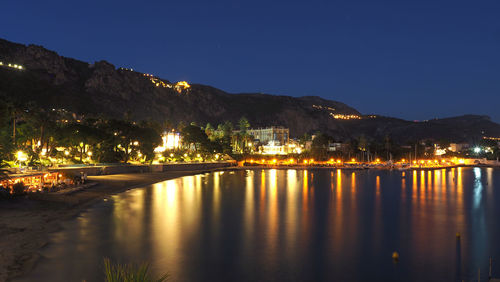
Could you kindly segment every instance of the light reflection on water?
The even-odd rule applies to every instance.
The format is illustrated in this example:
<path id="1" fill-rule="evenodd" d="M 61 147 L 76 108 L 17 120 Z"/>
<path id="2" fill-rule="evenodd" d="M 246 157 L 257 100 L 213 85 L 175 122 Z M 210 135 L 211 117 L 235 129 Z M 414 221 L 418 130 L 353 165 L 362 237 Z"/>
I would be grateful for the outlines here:
<path id="1" fill-rule="evenodd" d="M 492 184 L 500 177 L 500 171 L 489 168 L 454 168 L 441 170 L 400 172 L 392 171 L 291 170 L 249 170 L 232 173 L 222 172 L 184 177 L 159 183 L 113 196 L 111 200 L 94 206 L 75 220 L 67 222 L 63 231 L 53 234 L 53 243 L 42 252 L 44 258 L 31 274 L 20 280 L 75 281 L 102 281 L 102 257 L 108 257 L 123 262 L 150 261 L 155 273 L 170 272 L 172 281 L 368 281 L 466 281 L 476 277 L 479 266 L 487 274 L 489 257 L 500 259 L 499 228 L 500 205 L 495 205 L 500 199 Z M 398 250 L 401 258 L 397 265 L 392 262 L 391 253 Z M 500 277 L 500 264 L 494 264 L 495 269 Z M 454 237 L 458 231 L 461 235 L 459 241 Z"/>

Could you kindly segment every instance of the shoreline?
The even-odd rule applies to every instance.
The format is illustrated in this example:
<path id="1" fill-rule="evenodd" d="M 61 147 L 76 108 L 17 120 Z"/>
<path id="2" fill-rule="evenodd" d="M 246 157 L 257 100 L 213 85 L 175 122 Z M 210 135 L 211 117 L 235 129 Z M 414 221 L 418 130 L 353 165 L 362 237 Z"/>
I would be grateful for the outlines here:
<path id="1" fill-rule="evenodd" d="M 208 169 L 177 171 L 119 174 L 112 175 L 88 176 L 90 182 L 95 184 L 83 190 L 68 194 L 38 194 L 12 200 L 0 202 L 0 233 L 3 237 L 0 241 L 0 281 L 10 281 L 25 274 L 34 268 L 41 257 L 38 251 L 50 243 L 50 234 L 61 230 L 61 222 L 73 219 L 87 208 L 109 196 L 129 190 L 180 177 L 223 170 L 225 168 L 213 168 Z"/>
<path id="2" fill-rule="evenodd" d="M 258 169 L 290 169 L 309 170 L 313 169 L 326 170 L 374 170 L 378 171 L 382 170 L 397 171 L 405 172 L 403 171 L 424 170 L 440 170 L 444 169 L 476 167 L 489 168 L 500 168 L 500 166 L 491 165 L 483 164 L 470 165 L 464 164 L 445 166 L 435 167 L 411 167 L 403 169 L 393 168 L 383 166 L 365 167 L 349 167 L 339 166 L 317 165 L 278 165 L 252 165 L 246 166 L 228 167 L 223 170 L 235 170 Z"/>
<path id="3" fill-rule="evenodd" d="M 0 281 L 8 281 L 21 276 L 32 270 L 41 257 L 39 250 L 49 244 L 50 234 L 61 230 L 61 223 L 74 218 L 87 208 L 109 196 L 129 190 L 180 177 L 212 172 L 217 171 L 257 170 L 266 169 L 282 169 L 361 170 L 388 170 L 384 168 L 348 168 L 313 166 L 291 166 L 275 165 L 273 166 L 250 166 L 224 167 L 194 170 L 122 174 L 93 176 L 89 176 L 91 187 L 73 193 L 61 194 L 37 194 L 0 203 L 0 233 L 3 237 L 0 241 Z M 438 168 L 414 168 L 400 171 L 445 169 L 453 167 L 440 167 Z M 461 165 L 456 167 L 476 167 L 472 165 Z M 491 166 L 477 165 L 481 167 L 493 167 Z"/>

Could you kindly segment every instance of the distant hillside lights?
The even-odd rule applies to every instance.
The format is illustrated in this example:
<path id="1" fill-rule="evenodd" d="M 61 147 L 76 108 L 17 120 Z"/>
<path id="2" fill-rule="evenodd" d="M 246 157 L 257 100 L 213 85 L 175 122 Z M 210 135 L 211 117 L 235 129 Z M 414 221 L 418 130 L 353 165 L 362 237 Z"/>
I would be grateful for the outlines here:
<path id="1" fill-rule="evenodd" d="M 143 73 L 141 74 L 145 77 L 156 87 L 168 88 L 176 90 L 177 92 L 181 94 L 185 90 L 189 90 L 191 86 L 185 81 L 180 81 L 173 85 L 165 82 L 151 74 Z M 119 70 L 129 71 L 133 72 L 133 69 L 126 68 L 120 67 Z"/>
<path id="2" fill-rule="evenodd" d="M 171 88 L 172 88 L 178 92 L 178 93 L 182 93 L 185 89 L 186 90 L 190 88 L 190 85 L 185 81 L 180 81 L 175 84 L 176 85 L 169 84 L 164 82 L 158 78 L 155 77 L 151 74 L 143 74 L 143 76 L 147 77 L 156 87 Z"/>
<path id="3" fill-rule="evenodd" d="M 180 93 L 184 90 L 189 89 L 190 87 L 190 85 L 185 81 L 179 81 L 179 83 L 178 81 L 174 87 L 175 90 Z"/>
<path id="4" fill-rule="evenodd" d="M 0 66 L 1 66 L 14 69 L 20 70 L 24 70 L 24 67 L 21 65 L 13 64 L 9 63 L 5 63 L 0 61 Z"/>
<path id="5" fill-rule="evenodd" d="M 144 77 L 148 78 L 151 82 L 152 83 L 157 87 L 170 88 L 172 88 L 172 85 L 164 82 L 161 80 L 155 77 L 151 74 L 143 74 Z"/>
<path id="6" fill-rule="evenodd" d="M 331 116 L 335 119 L 349 120 L 354 119 L 362 119 L 362 117 L 357 115 L 352 115 L 336 114 L 330 113 Z"/>
<path id="7" fill-rule="evenodd" d="M 312 105 L 312 107 L 316 109 L 323 110 L 335 111 L 335 108 L 330 107 L 326 106 L 318 105 Z"/>
<path id="8" fill-rule="evenodd" d="M 325 111 L 329 111 L 329 113 L 328 114 L 333 117 L 331 118 L 337 119 L 341 119 L 345 120 L 354 119 L 373 118 L 378 118 L 378 116 L 374 115 L 361 116 L 355 115 L 350 115 L 338 114 L 334 113 L 335 111 L 335 109 L 331 107 L 319 105 L 312 105 L 313 109 Z"/>
<path id="9" fill-rule="evenodd" d="M 335 111 L 335 108 L 330 107 L 326 106 L 318 105 L 312 105 L 313 108 L 319 110 L 323 110 L 330 111 L 329 114 L 331 116 L 335 119 L 349 120 L 354 119 L 362 119 L 362 117 L 357 115 L 347 115 L 334 113 L 331 111 Z M 374 118 L 376 116 L 369 116 L 370 118 Z"/>

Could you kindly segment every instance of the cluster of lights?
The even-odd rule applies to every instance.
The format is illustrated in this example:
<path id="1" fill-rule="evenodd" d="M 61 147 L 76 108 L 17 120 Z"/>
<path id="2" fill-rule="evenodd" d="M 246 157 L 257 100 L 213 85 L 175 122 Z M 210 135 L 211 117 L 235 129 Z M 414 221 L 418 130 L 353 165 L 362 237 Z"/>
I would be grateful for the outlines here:
<path id="1" fill-rule="evenodd" d="M 279 160 L 279 161 L 275 158 L 271 159 L 267 159 L 269 160 L 264 159 L 258 160 L 252 160 L 254 159 L 246 160 L 245 162 L 253 164 L 260 164 L 264 165 L 267 164 L 272 165 L 283 164 L 294 164 L 298 162 L 296 160 L 292 158 L 284 160 Z"/>
<path id="2" fill-rule="evenodd" d="M 180 93 L 184 90 L 189 89 L 190 87 L 190 85 L 185 81 L 180 81 L 175 84 L 174 89 Z"/>
<path id="3" fill-rule="evenodd" d="M 191 86 L 185 81 L 180 81 L 173 85 L 165 82 L 151 74 L 143 73 L 143 76 L 148 78 L 149 79 L 151 83 L 155 85 L 155 87 L 160 87 L 174 89 L 179 93 L 182 93 L 182 91 L 190 88 Z M 118 69 L 122 70 L 129 71 L 135 71 L 131 68 L 126 68 L 121 67 Z"/>
<path id="4" fill-rule="evenodd" d="M 280 160 L 274 159 L 263 159 L 259 160 L 249 159 L 245 160 L 246 163 L 254 164 L 269 165 L 291 165 L 295 164 L 310 165 L 326 165 L 361 164 L 354 158 L 347 161 L 342 161 L 341 159 L 337 159 L 332 158 L 326 161 L 316 161 L 313 159 L 308 159 L 298 160 L 291 158 L 289 159 Z M 402 165 L 409 164 L 413 167 L 417 167 L 438 168 L 456 165 L 464 164 L 466 163 L 465 159 L 452 158 L 454 159 L 443 159 L 439 160 L 435 159 L 426 159 L 409 161 L 405 159 L 395 163 Z M 380 165 L 385 163 L 379 158 L 377 158 L 373 161 L 366 164 Z"/>
<path id="5" fill-rule="evenodd" d="M 17 183 L 23 183 L 27 187 L 26 192 L 31 192 L 42 191 L 41 186 L 43 185 L 62 178 L 64 176 L 57 172 L 50 172 L 45 174 L 39 173 L 28 175 L 24 175 L 20 177 L 13 177 L 3 181 L 0 181 L 0 187 L 8 187 L 13 185 Z M 11 189 L 10 193 L 12 194 L 15 192 Z"/>
<path id="6" fill-rule="evenodd" d="M 405 164 L 410 164 L 415 167 L 434 167 L 432 168 L 440 167 L 444 167 L 452 165 L 460 164 L 464 164 L 466 160 L 462 159 L 459 159 L 456 158 L 452 159 L 443 159 L 439 160 L 435 159 L 431 160 L 432 159 L 418 160 L 414 160 L 411 162 L 406 161 L 408 160 L 403 159 L 398 163 Z"/>
<path id="7" fill-rule="evenodd" d="M 16 69 L 18 70 L 22 70 L 25 68 L 21 65 L 14 64 L 8 63 L 9 64 L 5 63 L 4 65 L 4 63 L 0 61 L 0 66 L 4 66 L 10 68 Z"/>
<path id="8" fill-rule="evenodd" d="M 327 162 L 330 164 L 341 164 L 342 162 L 340 159 L 336 160 L 332 158 L 333 159 L 331 159 Z"/>
<path id="9" fill-rule="evenodd" d="M 331 107 L 319 105 L 312 105 L 312 107 L 316 109 L 323 110 L 335 111 L 335 109 Z"/>
<path id="10" fill-rule="evenodd" d="M 475 147 L 474 146 L 473 151 L 475 154 L 479 154 L 483 152 L 486 153 L 493 153 L 493 149 L 490 147 Z"/>
<path id="11" fill-rule="evenodd" d="M 500 137 L 487 137 L 483 136 L 483 139 L 488 140 L 500 141 Z"/>
<path id="12" fill-rule="evenodd" d="M 129 71 L 133 72 L 133 69 L 132 68 L 128 69 L 130 68 L 125 68 L 121 67 L 118 69 L 123 70 Z"/>
<path id="13" fill-rule="evenodd" d="M 349 120 L 354 119 L 361 119 L 361 116 L 355 115 L 350 115 L 338 114 L 330 113 L 331 116 L 335 119 Z"/>
<path id="14" fill-rule="evenodd" d="M 324 110 L 332 111 L 328 114 L 331 116 L 335 119 L 347 120 L 356 119 L 362 119 L 362 117 L 358 115 L 350 115 L 334 113 L 335 109 L 331 107 L 319 105 L 312 105 L 313 109 Z M 377 116 L 375 115 L 369 115 L 368 118 L 377 118 Z"/>
<path id="15" fill-rule="evenodd" d="M 292 165 L 296 164 L 311 165 L 315 164 L 332 165 L 334 164 L 339 165 L 343 163 L 342 160 L 338 159 L 338 160 L 333 159 L 333 158 L 327 161 L 316 161 L 313 159 L 305 159 L 301 161 L 297 160 L 293 158 L 278 160 L 275 158 L 271 159 L 267 159 L 255 160 L 253 159 L 245 160 L 246 163 L 254 164 L 269 165 Z"/>
<path id="16" fill-rule="evenodd" d="M 162 136 L 162 145 L 155 148 L 154 151 L 156 153 L 161 153 L 166 151 L 167 150 L 177 149 L 180 148 L 181 144 L 181 138 L 180 133 L 172 131 L 173 132 L 165 132 Z"/>
<path id="17" fill-rule="evenodd" d="M 143 76 L 147 77 L 156 87 L 171 88 L 175 89 L 178 93 L 182 93 L 182 91 L 190 88 L 190 85 L 185 81 L 180 81 L 178 82 L 174 85 L 167 83 L 156 77 L 151 74 L 143 74 Z"/>
<path id="18" fill-rule="evenodd" d="M 164 82 L 158 78 L 157 78 L 151 74 L 143 74 L 143 76 L 148 78 L 156 87 L 171 88 L 172 88 L 172 85 Z"/>
<path id="19" fill-rule="evenodd" d="M 187 158 L 190 158 L 190 161 L 196 161 L 200 162 L 205 160 L 208 156 L 203 156 L 202 154 L 198 153 L 196 155 L 185 153 L 180 157 L 184 158 L 184 161 L 188 161 Z M 166 161 L 166 159 L 164 155 L 162 154 L 157 154 L 155 159 L 154 163 L 157 163 Z M 212 156 L 213 160 L 218 160 L 222 157 L 218 154 L 216 154 Z M 174 153 L 170 153 L 169 156 L 171 160 L 170 161 L 175 157 L 175 154 Z"/>

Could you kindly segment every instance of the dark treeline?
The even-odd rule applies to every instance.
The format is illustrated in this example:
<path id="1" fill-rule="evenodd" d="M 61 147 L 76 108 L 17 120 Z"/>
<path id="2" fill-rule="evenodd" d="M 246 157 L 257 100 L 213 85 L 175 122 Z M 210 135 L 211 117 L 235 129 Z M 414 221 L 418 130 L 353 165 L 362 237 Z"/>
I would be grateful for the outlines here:
<path id="1" fill-rule="evenodd" d="M 90 159 L 96 162 L 126 162 L 132 159 L 140 158 L 145 161 L 152 160 L 154 156 L 154 148 L 161 144 L 161 129 L 158 123 L 151 121 L 133 122 L 126 119 L 121 120 L 100 118 L 86 118 L 80 117 L 63 109 L 42 109 L 32 102 L 24 104 L 5 99 L 0 99 L 0 159 L 7 161 L 14 161 L 18 151 L 22 151 L 28 155 L 28 165 L 34 165 L 43 164 L 51 158 L 64 159 L 70 159 L 74 162 L 83 163 Z"/>
<path id="2" fill-rule="evenodd" d="M 140 162 L 151 162 L 156 156 L 154 150 L 163 143 L 161 135 L 164 130 L 174 129 L 180 132 L 183 138 L 181 147 L 161 154 L 159 160 L 164 161 L 204 160 L 209 159 L 220 153 L 225 154 L 232 154 L 234 144 L 243 153 L 246 142 L 250 140 L 246 130 L 250 125 L 244 117 L 240 121 L 240 133 L 233 134 L 233 125 L 229 122 L 223 123 L 214 128 L 209 123 L 204 127 L 194 123 L 188 124 L 181 122 L 174 128 L 170 122 L 143 121 L 139 122 L 132 121 L 131 114 L 126 112 L 123 119 L 110 119 L 102 117 L 85 117 L 63 109 L 43 109 L 33 102 L 22 103 L 12 99 L 0 98 L 0 163 L 14 165 L 18 158 L 17 153 L 21 151 L 28 157 L 24 164 L 31 166 L 43 165 L 50 166 L 55 162 L 64 163 L 111 163 L 135 161 Z"/>

